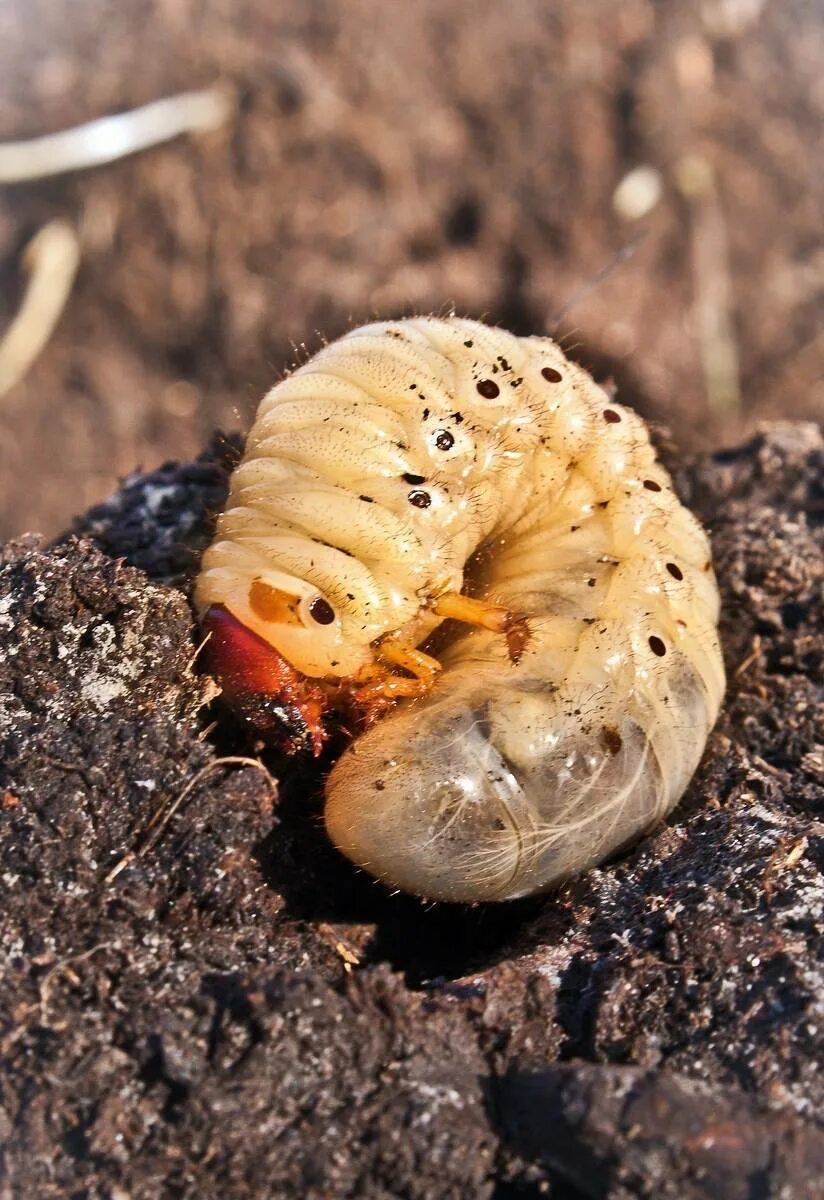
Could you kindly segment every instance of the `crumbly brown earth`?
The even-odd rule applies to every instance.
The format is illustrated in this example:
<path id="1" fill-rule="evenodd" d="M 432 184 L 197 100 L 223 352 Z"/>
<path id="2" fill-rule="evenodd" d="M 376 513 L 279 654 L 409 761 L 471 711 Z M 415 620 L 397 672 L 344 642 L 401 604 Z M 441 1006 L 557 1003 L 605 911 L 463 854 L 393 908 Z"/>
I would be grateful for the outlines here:
<path id="1" fill-rule="evenodd" d="M 248 426 L 253 406 L 304 341 L 311 347 L 368 318 L 443 309 L 488 316 L 519 333 L 556 333 L 603 378 L 614 374 L 626 399 L 676 431 L 680 445 L 713 449 L 743 439 L 764 416 L 822 418 L 824 359 L 819 307 L 823 274 L 820 163 L 824 27 L 816 0 L 472 0 L 470 4 L 440 0 L 255 0 L 202 4 L 184 0 L 20 0 L 0 5 L 0 140 L 37 135 L 219 80 L 234 96 L 235 115 L 224 129 L 81 174 L 0 190 L 0 330 L 18 306 L 23 284 L 21 249 L 44 221 L 61 215 L 76 225 L 83 245 L 81 273 L 58 331 L 28 379 L 4 399 L 0 451 L 0 539 L 34 528 L 53 535 L 136 467 L 195 456 L 214 427 Z M 652 166 L 661 176 L 662 202 L 642 220 L 624 220 L 612 207 L 616 186 L 637 165 Z M 733 352 L 740 363 L 740 404 L 717 377 Z M 599 275 L 634 244 L 636 253 L 605 278 Z"/>
<path id="2" fill-rule="evenodd" d="M 0 1196 L 9 1200 L 225 1197 L 598 1198 L 661 1200 L 804 1200 L 824 1195 L 820 1003 L 824 777 L 822 579 L 824 443 L 814 425 L 772 424 L 736 450 L 687 462 L 671 457 L 680 492 L 710 526 L 724 603 L 722 632 L 731 684 L 724 712 L 686 799 L 663 828 L 619 859 L 543 898 L 489 907 L 430 906 L 386 891 L 337 856 L 318 827 L 323 766 L 262 757 L 279 787 L 253 766 L 229 760 L 251 749 L 192 666 L 198 643 L 185 593 L 223 491 L 232 445 L 220 442 L 199 461 L 135 477 L 56 546 L 33 538 L 8 545 L 0 562 L 0 948 Z"/>

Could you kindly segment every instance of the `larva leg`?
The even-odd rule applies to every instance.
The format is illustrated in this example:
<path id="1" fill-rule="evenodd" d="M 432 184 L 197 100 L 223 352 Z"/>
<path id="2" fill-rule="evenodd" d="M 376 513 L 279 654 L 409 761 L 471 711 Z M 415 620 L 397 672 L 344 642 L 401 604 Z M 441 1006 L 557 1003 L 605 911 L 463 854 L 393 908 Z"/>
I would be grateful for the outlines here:
<path id="1" fill-rule="evenodd" d="M 364 671 L 362 684 L 355 689 L 354 694 L 358 704 L 367 708 L 374 701 L 420 697 L 429 690 L 429 684 L 417 679 L 396 675 L 387 668 L 378 668 L 368 673 L 368 679 Z"/>
<path id="2" fill-rule="evenodd" d="M 528 642 L 530 635 L 527 616 L 487 602 L 469 597 L 455 592 L 450 592 L 439 597 L 434 606 L 434 610 L 437 615 L 448 618 L 505 635 L 510 661 L 514 664 L 519 661 Z"/>
<path id="3" fill-rule="evenodd" d="M 379 705 L 382 701 L 424 696 L 431 688 L 441 668 L 439 661 L 412 646 L 390 637 L 380 642 L 376 648 L 379 659 L 384 660 L 372 664 L 361 673 L 359 686 L 355 693 L 358 704 L 368 711 L 375 703 Z M 391 668 L 397 666 L 408 672 L 406 676 L 396 674 Z"/>
<path id="4" fill-rule="evenodd" d="M 441 669 L 440 661 L 414 647 L 399 642 L 394 639 L 386 639 L 379 645 L 379 654 L 381 658 L 408 671 L 423 686 L 427 688 L 431 687 Z"/>

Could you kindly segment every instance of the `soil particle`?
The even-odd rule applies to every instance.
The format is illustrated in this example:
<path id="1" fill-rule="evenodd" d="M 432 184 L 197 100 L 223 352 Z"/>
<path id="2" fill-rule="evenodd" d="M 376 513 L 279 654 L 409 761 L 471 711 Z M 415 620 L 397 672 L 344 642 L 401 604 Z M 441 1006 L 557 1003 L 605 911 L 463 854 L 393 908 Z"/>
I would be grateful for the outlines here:
<path id="1" fill-rule="evenodd" d="M 734 452 L 673 463 L 679 489 L 710 528 L 724 604 L 722 631 L 730 682 L 726 706 L 689 793 L 667 824 L 632 850 L 547 897 L 490 907 L 429 906 L 385 891 L 336 856 L 317 822 L 325 766 L 265 757 L 266 773 L 232 758 L 254 752 L 195 669 L 198 640 L 185 595 L 234 459 L 233 445 L 218 441 L 196 462 L 134 477 L 55 546 L 32 537 L 7 546 L 0 560 L 0 947 L 0 1177 L 8 1197 L 408 1197 L 707 1198 L 804 1200 L 824 1194 L 821 1060 L 822 764 L 822 438 L 813 425 L 768 425 Z"/>

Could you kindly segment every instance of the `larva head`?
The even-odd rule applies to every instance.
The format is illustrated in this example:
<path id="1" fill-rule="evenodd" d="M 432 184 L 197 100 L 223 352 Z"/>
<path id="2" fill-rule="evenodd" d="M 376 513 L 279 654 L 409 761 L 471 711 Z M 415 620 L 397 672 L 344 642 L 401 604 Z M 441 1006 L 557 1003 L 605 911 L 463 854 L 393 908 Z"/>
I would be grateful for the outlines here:
<path id="1" fill-rule="evenodd" d="M 316 682 L 346 665 L 341 616 L 317 588 L 299 579 L 273 569 L 251 572 L 224 560 L 238 549 L 218 541 L 207 553 L 194 598 L 208 639 L 203 660 L 220 684 L 225 698 L 269 741 L 289 751 L 308 747 L 318 754 L 326 735 L 322 719 L 329 706 L 327 692 Z"/>
<path id="2" fill-rule="evenodd" d="M 353 674 L 361 664 L 360 659 L 349 664 L 344 627 L 344 615 L 316 586 L 296 576 L 279 570 L 267 563 L 256 562 L 251 568 L 246 563 L 242 545 L 218 541 L 205 553 L 195 593 L 195 604 L 201 616 L 214 606 L 220 606 L 304 675 L 316 678 Z"/>
<path id="3" fill-rule="evenodd" d="M 205 656 L 207 667 L 219 681 L 225 697 L 267 740 L 288 752 L 310 749 L 317 755 L 322 748 L 326 735 L 322 721 L 327 704 L 323 691 L 298 674 L 282 656 L 221 606 L 212 605 L 202 617 L 202 627 L 208 638 Z"/>

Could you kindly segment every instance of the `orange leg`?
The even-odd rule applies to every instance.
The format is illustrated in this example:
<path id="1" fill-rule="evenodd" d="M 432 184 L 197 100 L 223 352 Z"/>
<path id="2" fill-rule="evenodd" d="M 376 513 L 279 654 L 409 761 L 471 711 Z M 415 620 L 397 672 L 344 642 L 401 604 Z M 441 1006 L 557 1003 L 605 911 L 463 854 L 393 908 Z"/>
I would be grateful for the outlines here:
<path id="1" fill-rule="evenodd" d="M 441 669 L 438 660 L 413 646 L 389 635 L 375 645 L 377 659 L 360 673 L 352 693 L 356 701 L 373 717 L 385 708 L 387 703 L 400 698 L 415 698 L 425 695 L 432 687 Z M 432 609 L 439 616 L 504 634 L 511 662 L 517 664 L 530 637 L 526 616 L 481 600 L 450 592 L 439 597 Z M 400 667 L 407 674 L 397 674 L 392 667 Z"/>
<path id="2" fill-rule="evenodd" d="M 423 695 L 431 689 L 441 668 L 437 660 L 414 647 L 397 641 L 390 637 L 377 645 L 377 655 L 384 663 L 375 662 L 360 674 L 361 685 L 356 692 L 359 703 L 366 704 L 382 700 L 391 700 L 403 697 L 413 698 Z M 386 663 L 400 667 L 410 675 L 396 675 Z"/>
<path id="3" fill-rule="evenodd" d="M 515 664 L 519 661 L 530 638 L 530 634 L 526 616 L 482 600 L 474 599 L 455 592 L 448 592 L 438 598 L 433 607 L 436 614 L 505 635 L 510 660 Z"/>
<path id="4" fill-rule="evenodd" d="M 438 660 L 414 647 L 397 642 L 391 639 L 387 639 L 379 645 L 378 650 L 379 656 L 385 660 L 403 668 L 415 677 L 415 681 L 428 687 L 432 685 L 441 669 L 440 664 Z"/>

